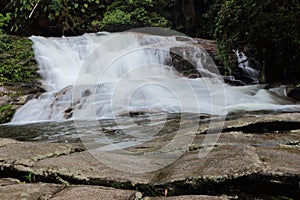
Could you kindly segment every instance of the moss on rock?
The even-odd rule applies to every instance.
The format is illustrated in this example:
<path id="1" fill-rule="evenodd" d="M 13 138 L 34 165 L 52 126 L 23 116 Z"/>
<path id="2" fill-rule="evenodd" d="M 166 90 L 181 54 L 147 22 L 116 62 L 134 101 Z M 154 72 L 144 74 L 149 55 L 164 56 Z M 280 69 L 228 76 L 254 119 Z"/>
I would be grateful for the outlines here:
<path id="1" fill-rule="evenodd" d="M 0 102 L 0 123 L 4 123 L 9 122 L 14 114 L 16 109 L 27 102 L 25 100 L 20 103 L 20 99 L 25 95 L 32 94 L 39 92 L 43 91 L 35 88 L 40 88 L 39 80 L 41 78 L 37 72 L 37 64 L 34 58 L 34 53 L 32 47 L 32 42 L 28 38 L 6 35 L 1 34 L 0 37 Z M 32 88 L 24 88 L 24 84 L 25 85 Z"/>

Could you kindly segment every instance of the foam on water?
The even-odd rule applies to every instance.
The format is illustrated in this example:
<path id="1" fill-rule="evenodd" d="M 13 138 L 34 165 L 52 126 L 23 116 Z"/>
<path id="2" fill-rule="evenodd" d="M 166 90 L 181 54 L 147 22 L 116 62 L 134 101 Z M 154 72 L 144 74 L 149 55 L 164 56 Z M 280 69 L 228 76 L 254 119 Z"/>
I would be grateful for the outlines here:
<path id="1" fill-rule="evenodd" d="M 34 43 L 35 58 L 38 62 L 43 81 L 47 91 L 37 99 L 33 99 L 17 111 L 12 121 L 14 123 L 30 123 L 40 121 L 63 121 L 69 119 L 76 119 L 85 120 L 91 119 L 114 118 L 130 113 L 140 113 L 144 114 L 159 113 L 201 113 L 215 115 L 224 115 L 232 112 L 245 111 L 271 110 L 276 111 L 299 111 L 300 107 L 287 98 L 281 88 L 269 90 L 264 89 L 264 85 L 255 85 L 239 87 L 235 87 L 224 84 L 221 77 L 216 71 L 216 67 L 206 66 L 206 62 L 211 59 L 203 49 L 194 45 L 192 39 L 178 42 L 175 36 L 167 37 L 128 32 L 120 34 L 86 34 L 82 36 L 74 37 L 49 38 L 34 36 L 30 38 Z M 205 77 L 190 79 L 181 76 L 172 66 L 172 59 L 169 52 L 170 48 L 188 45 L 194 48 L 188 48 L 182 57 L 190 57 L 195 64 L 198 71 Z"/>

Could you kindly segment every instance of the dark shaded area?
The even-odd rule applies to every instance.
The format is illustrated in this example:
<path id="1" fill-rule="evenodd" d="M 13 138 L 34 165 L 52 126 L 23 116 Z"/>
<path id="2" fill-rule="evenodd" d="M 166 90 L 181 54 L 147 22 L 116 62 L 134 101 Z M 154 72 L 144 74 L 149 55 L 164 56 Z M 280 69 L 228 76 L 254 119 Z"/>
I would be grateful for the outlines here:
<path id="1" fill-rule="evenodd" d="M 300 129 L 300 123 L 298 122 L 260 122 L 258 123 L 252 124 L 245 126 L 240 127 L 226 128 L 221 131 L 223 132 L 240 131 L 246 133 L 260 134 L 269 133 L 275 133 L 287 131 Z"/>
<path id="2" fill-rule="evenodd" d="M 299 81 L 300 65 L 299 43 L 300 29 L 299 30 L 300 5 L 298 0 L 285 0 L 281 1 L 273 0 L 266 1 L 254 0 L 247 1 L 241 0 L 226 0 L 226 3 L 222 5 L 217 17 L 215 32 L 215 37 L 218 42 L 220 55 L 223 59 L 227 68 L 231 68 L 236 65 L 236 58 L 232 50 L 237 49 L 244 51 L 248 56 L 253 57 L 260 63 L 262 70 L 260 81 L 265 83 L 296 83 Z"/>
<path id="3" fill-rule="evenodd" d="M 258 198 L 267 199 L 273 199 L 278 196 L 291 198 L 294 199 L 300 199 L 300 193 L 298 185 L 300 177 L 296 176 L 282 176 L 259 173 L 257 174 L 252 174 L 250 175 L 228 180 L 220 180 L 215 182 L 202 180 L 190 180 L 193 184 L 188 184 L 185 182 L 175 182 L 171 184 L 166 184 L 174 191 L 174 195 L 181 195 L 190 194 L 195 195 L 199 194 L 210 195 L 220 195 L 224 194 L 232 196 L 238 196 L 238 199 L 254 199 Z"/>
<path id="4" fill-rule="evenodd" d="M 119 189 L 137 190 L 141 192 L 146 196 L 164 196 L 165 189 L 167 189 L 170 196 L 189 195 L 223 195 L 236 196 L 240 199 L 252 199 L 256 198 L 269 199 L 273 199 L 276 197 L 282 197 L 294 199 L 300 199 L 300 192 L 299 187 L 300 177 L 295 175 L 287 176 L 289 175 L 281 176 L 262 173 L 252 174 L 246 176 L 224 180 L 218 180 L 214 181 L 205 179 L 198 178 L 187 180 L 161 184 L 139 184 L 135 185 L 130 182 L 119 182 L 107 180 L 92 179 L 88 180 L 78 180 L 72 176 L 66 176 L 58 174 L 54 174 L 50 173 L 44 176 L 31 173 L 29 181 L 28 179 L 29 173 L 20 171 L 11 167 L 4 167 L 0 172 L 0 178 L 15 178 L 25 182 L 43 182 L 60 184 L 67 183 L 77 185 L 94 185 L 112 187 Z"/>

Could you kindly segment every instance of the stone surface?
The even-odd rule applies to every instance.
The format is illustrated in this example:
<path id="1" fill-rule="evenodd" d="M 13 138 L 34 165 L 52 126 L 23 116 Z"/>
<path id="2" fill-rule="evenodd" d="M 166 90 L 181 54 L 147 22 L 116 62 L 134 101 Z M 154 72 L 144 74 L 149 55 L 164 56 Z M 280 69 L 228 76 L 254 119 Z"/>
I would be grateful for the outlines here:
<path id="1" fill-rule="evenodd" d="M 4 139 L 4 142 L 1 142 L 0 143 L 4 143 L 4 145 L 0 146 L 0 162 L 3 161 L 7 164 L 30 166 L 31 166 L 37 161 L 42 159 L 49 158 L 55 156 L 70 154 L 74 152 L 80 151 L 81 149 L 76 146 L 67 145 L 61 144 L 48 144 L 28 142 L 29 143 L 14 142 L 11 140 Z"/>
<path id="2" fill-rule="evenodd" d="M 64 199 L 73 200 L 100 200 L 137 200 L 142 198 L 142 194 L 136 191 L 132 190 L 123 190 L 105 187 L 97 186 L 84 186 L 78 185 L 68 186 L 56 184 L 42 183 L 22 183 L 15 179 L 0 179 L 0 200 L 10 200 L 14 199 L 18 200 L 21 199 L 32 200 L 36 199 L 43 200 L 49 199 L 54 200 L 66 200 Z"/>
<path id="3" fill-rule="evenodd" d="M 100 200 L 98 199 L 105 200 L 138 200 L 140 195 L 137 191 L 123 190 L 116 189 L 110 188 L 106 188 L 98 186 L 70 186 L 72 187 L 68 187 L 52 196 L 51 200 L 86 200 L 86 199 L 91 200 Z"/>
<path id="4" fill-rule="evenodd" d="M 0 83 L 0 106 L 10 106 L 10 108 L 8 109 L 2 109 L 0 112 L 0 124 L 10 122 L 12 117 L 16 110 L 26 103 L 31 99 L 35 98 L 46 90 L 41 87 L 41 83 L 37 81 L 36 83 Z"/>
<path id="5" fill-rule="evenodd" d="M 21 182 L 17 179 L 9 178 L 3 178 L 1 179 L 0 180 L 0 186 L 3 186 L 17 184 Z"/>
<path id="6" fill-rule="evenodd" d="M 59 185 L 42 183 L 35 184 L 19 183 L 21 184 L 16 184 L 1 186 L 0 189 L 0 199 L 3 200 L 30 200 L 45 199 L 55 193 L 61 190 L 64 186 Z"/>
<path id="7" fill-rule="evenodd" d="M 16 179 L 4 179 L 0 179 L 0 200 L 20 200 L 18 199 L 26 200 L 67 200 L 65 199 L 72 200 L 225 200 L 230 199 L 225 196 L 220 197 L 216 196 L 199 195 L 168 197 L 143 197 L 143 194 L 135 190 L 125 190 L 117 189 L 109 187 L 81 185 L 66 185 L 46 183 L 27 183 L 21 182 Z"/>
<path id="8" fill-rule="evenodd" d="M 194 135 L 194 141 L 190 146 L 175 150 L 182 151 L 183 155 L 171 164 L 157 171 L 144 173 L 139 173 L 120 171 L 111 168 L 98 161 L 90 152 L 71 144 L 28 142 L 20 142 L 10 139 L 0 139 L 0 175 L 6 178 L 8 173 L 15 178 L 31 173 L 40 181 L 46 180 L 68 184 L 87 184 L 109 186 L 125 189 L 133 189 L 144 193 L 144 196 L 155 195 L 164 196 L 166 188 L 170 194 L 178 196 L 192 194 L 213 195 L 219 194 L 236 195 L 247 193 L 254 195 L 258 193 L 265 195 L 273 194 L 286 196 L 290 198 L 300 198 L 299 184 L 300 180 L 300 113 L 287 113 L 260 117 L 255 116 L 229 120 L 225 122 L 224 130 L 216 143 L 212 144 L 204 142 L 207 138 L 214 136 L 204 134 L 208 129 L 208 124 L 202 124 L 197 131 L 190 131 L 188 122 L 183 125 L 185 132 L 179 136 L 179 140 L 188 135 Z M 167 145 L 175 136 L 176 128 L 166 128 L 167 134 L 163 134 L 148 142 L 131 148 L 133 152 L 145 153 Z M 72 195 L 86 190 L 94 196 L 100 194 L 98 188 L 80 186 L 80 188 L 70 188 L 61 192 L 60 195 Z M 204 157 L 199 159 L 199 153 L 210 146 L 214 148 Z M 8 191 L 12 190 L 9 186 L 14 182 L 2 182 Z M 40 194 L 40 190 L 32 188 L 32 195 Z M 110 188 L 106 194 L 110 196 Z M 58 189 L 55 185 L 51 190 Z M 189 197 L 193 198 L 205 198 L 203 197 Z M 274 188 L 272 189 L 260 189 L 262 188 Z M 18 186 L 22 190 L 22 186 Z"/>

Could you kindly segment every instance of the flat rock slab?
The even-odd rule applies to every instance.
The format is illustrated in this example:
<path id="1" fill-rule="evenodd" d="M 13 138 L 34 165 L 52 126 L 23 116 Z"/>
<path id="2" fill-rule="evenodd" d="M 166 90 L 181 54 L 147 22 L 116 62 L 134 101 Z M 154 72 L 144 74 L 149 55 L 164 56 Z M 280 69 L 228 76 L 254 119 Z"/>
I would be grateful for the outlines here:
<path id="1" fill-rule="evenodd" d="M 142 194 L 136 191 L 126 190 L 121 190 L 112 188 L 97 186 L 68 186 L 56 184 L 42 183 L 34 183 L 36 184 L 28 183 L 22 183 L 17 180 L 14 181 L 10 179 L 0 179 L 0 183 L 6 183 L 0 186 L 0 200 L 11 200 L 15 199 L 17 200 L 22 199 L 27 200 L 40 200 L 44 199 L 59 200 L 66 200 L 64 199 L 73 200 L 100 200 L 133 200 L 142 198 Z"/>
<path id="2" fill-rule="evenodd" d="M 68 186 L 59 184 L 41 183 L 27 183 L 21 182 L 16 179 L 12 179 L 4 178 L 0 180 L 0 199 L 3 200 L 45 200 L 98 200 L 226 200 L 230 198 L 224 197 L 211 196 L 201 195 L 169 197 L 144 197 L 140 192 L 132 190 L 124 190 L 107 187 L 98 186 L 76 185 L 72 185 Z"/>
<path id="3" fill-rule="evenodd" d="M 18 184 L 13 184 L 2 186 L 0 188 L 0 199 L 5 200 L 14 200 L 25 199 L 23 200 L 45 199 L 55 193 L 61 190 L 63 186 L 52 184 L 41 183 L 37 184 L 30 184 L 20 183 Z"/>
<path id="4" fill-rule="evenodd" d="M 191 146 L 180 149 L 183 154 L 173 162 L 157 171 L 141 173 L 137 173 L 119 170 L 103 163 L 88 151 L 75 145 L 55 143 L 21 142 L 9 139 L 0 139 L 0 173 L 2 177 L 12 176 L 16 178 L 30 174 L 38 181 L 50 181 L 67 184 L 87 184 L 107 186 L 112 186 L 117 188 L 138 190 L 147 195 L 158 195 L 163 196 L 166 188 L 172 195 L 201 194 L 207 195 L 222 194 L 235 194 L 250 191 L 254 193 L 258 192 L 263 193 L 268 191 L 260 188 L 274 187 L 271 193 L 278 195 L 284 194 L 290 197 L 300 197 L 299 187 L 300 177 L 300 129 L 296 129 L 300 123 L 300 113 L 294 113 L 274 115 L 269 117 L 248 117 L 244 119 L 237 119 L 228 121 L 224 124 L 226 132 L 222 134 L 209 153 L 204 157 L 199 157 L 199 153 L 208 146 L 203 141 L 208 136 L 202 132 L 206 130 L 207 124 L 201 125 L 197 132 L 186 132 L 187 135 L 194 134 L 194 140 Z M 132 149 L 141 153 L 146 152 L 159 146 L 163 146 L 173 139 L 169 134 L 163 135 Z M 277 132 L 271 126 L 282 121 L 288 125 L 292 123 L 291 130 L 287 127 Z M 266 131 L 262 134 L 248 133 L 249 126 L 259 126 Z M 71 187 L 60 194 L 67 195 L 78 193 L 80 189 Z M 45 193 L 51 193 L 58 188 L 54 185 L 46 189 Z M 82 186 L 82 190 L 96 189 Z M 7 191 L 11 190 L 8 185 L 3 184 Z M 121 164 L 122 160 L 116 160 L 115 165 Z M 148 168 L 146 160 L 143 167 Z M 39 191 L 33 187 L 30 191 Z M 98 195 L 97 191 L 89 192 Z M 132 163 L 137 162 L 132 159 Z M 263 127 L 266 122 L 267 126 Z"/>

